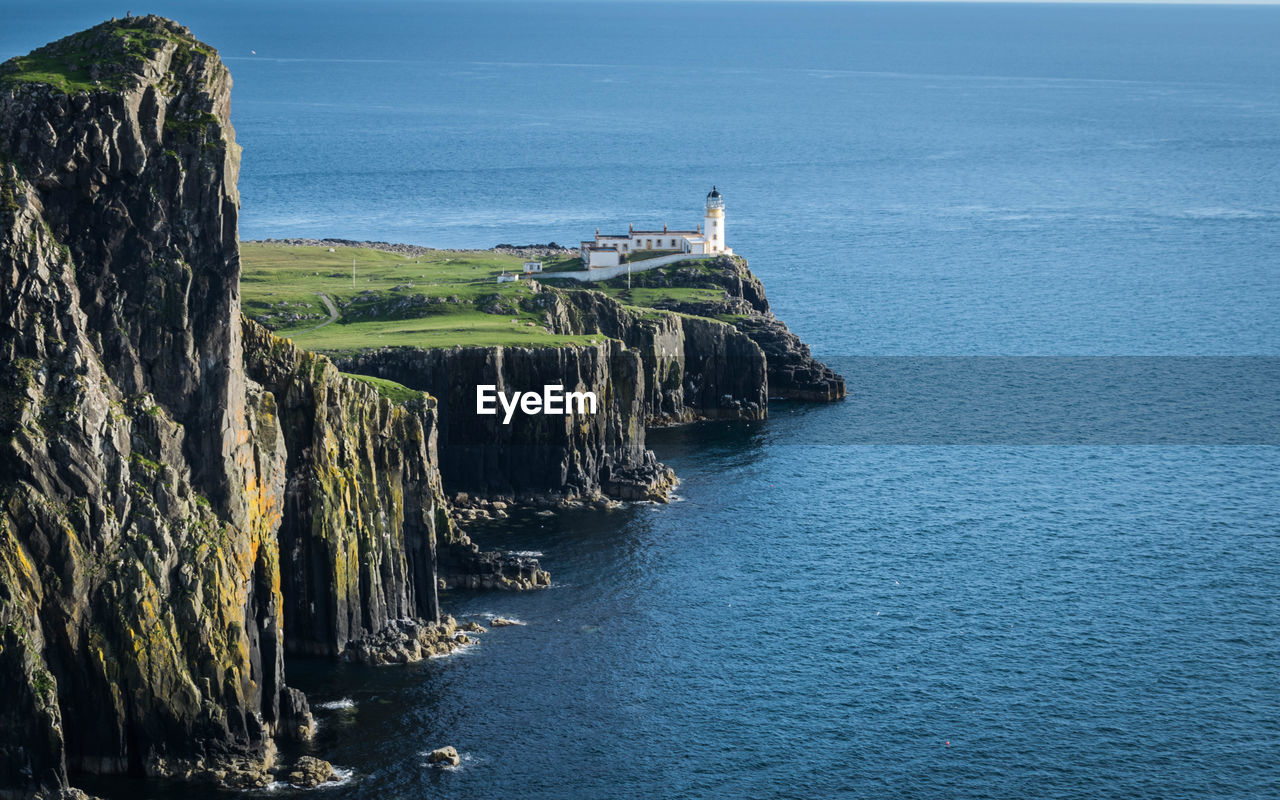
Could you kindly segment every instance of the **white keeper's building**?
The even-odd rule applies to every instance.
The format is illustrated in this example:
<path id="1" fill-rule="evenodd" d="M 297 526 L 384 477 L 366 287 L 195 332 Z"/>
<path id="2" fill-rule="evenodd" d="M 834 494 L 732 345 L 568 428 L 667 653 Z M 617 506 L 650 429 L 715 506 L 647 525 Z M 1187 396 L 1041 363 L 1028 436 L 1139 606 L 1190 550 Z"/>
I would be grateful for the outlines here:
<path id="1" fill-rule="evenodd" d="M 681 253 L 700 255 L 732 255 L 733 250 L 725 245 L 723 197 L 714 186 L 706 198 L 704 222 L 694 230 L 671 230 L 664 224 L 662 230 L 636 230 L 632 224 L 627 235 L 602 235 L 597 227 L 595 239 L 581 242 L 582 263 L 589 268 L 618 266 L 626 259 L 641 263 L 630 258 L 635 254 L 644 253 L 641 260 Z"/>

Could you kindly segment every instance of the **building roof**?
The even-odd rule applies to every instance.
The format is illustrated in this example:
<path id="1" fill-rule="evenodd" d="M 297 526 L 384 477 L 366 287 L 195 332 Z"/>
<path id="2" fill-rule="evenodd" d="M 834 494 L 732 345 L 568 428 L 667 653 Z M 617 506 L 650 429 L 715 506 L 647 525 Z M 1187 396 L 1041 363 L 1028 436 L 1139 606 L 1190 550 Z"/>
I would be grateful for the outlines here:
<path id="1" fill-rule="evenodd" d="M 720 198 L 721 194 L 719 193 L 717 188 L 713 185 L 712 191 L 708 194 L 708 198 Z"/>
<path id="2" fill-rule="evenodd" d="M 632 235 L 647 235 L 675 234 L 678 235 L 698 234 L 701 232 L 694 230 L 677 230 L 672 229 L 668 230 L 633 230 Z"/>

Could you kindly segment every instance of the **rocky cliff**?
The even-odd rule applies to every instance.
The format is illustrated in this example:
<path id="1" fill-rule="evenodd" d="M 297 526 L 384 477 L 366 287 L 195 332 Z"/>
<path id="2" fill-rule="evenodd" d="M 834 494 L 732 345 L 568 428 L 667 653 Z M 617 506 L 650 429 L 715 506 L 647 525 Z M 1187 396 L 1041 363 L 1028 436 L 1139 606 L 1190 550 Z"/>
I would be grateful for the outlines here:
<path id="1" fill-rule="evenodd" d="M 393 620 L 411 618 L 439 622 L 435 552 L 437 527 L 447 528 L 436 467 L 431 456 L 435 432 L 433 403 L 427 396 L 405 407 L 381 397 L 374 388 L 342 376 L 326 358 L 299 349 L 247 320 L 244 329 L 246 371 L 274 397 L 286 452 L 286 478 L 279 538 L 285 645 L 289 651 L 340 656 L 363 637 L 380 632 Z"/>
<path id="2" fill-rule="evenodd" d="M 602 336 L 600 344 L 537 348 L 387 348 L 338 358 L 343 369 L 393 380 L 439 397 L 441 428 L 439 448 L 445 487 L 450 493 L 551 503 L 560 498 L 666 499 L 674 479 L 645 446 L 645 427 L 709 419 L 765 419 L 770 397 L 828 401 L 844 397 L 844 380 L 812 357 L 808 347 L 771 313 L 762 285 L 740 258 L 725 258 L 633 276 L 647 286 L 669 288 L 716 288 L 722 297 L 713 301 L 673 301 L 653 310 L 628 306 L 597 290 L 543 286 L 530 302 L 544 317 L 547 330 L 557 334 Z M 476 413 L 476 384 L 492 384 L 502 391 L 536 391 L 551 383 L 574 391 L 595 390 L 602 400 L 601 413 L 587 417 L 516 416 L 509 422 Z"/>
<path id="3" fill-rule="evenodd" d="M 441 424 L 439 455 L 445 486 L 450 492 L 530 499 L 536 495 L 555 493 L 572 498 L 594 498 L 603 494 L 627 499 L 666 498 L 674 477 L 644 446 L 645 402 L 644 365 L 640 354 L 611 339 L 596 345 L 539 348 L 493 347 L 426 349 L 400 348 L 380 350 L 339 360 L 345 370 L 392 379 L 409 387 L 430 393 L 438 399 Z M 485 416 L 476 414 L 476 385 L 492 384 L 500 391 L 540 391 L 544 385 L 559 383 L 568 390 L 597 392 L 599 413 L 573 416 L 521 416 L 504 425 L 501 415 Z"/>
<path id="4" fill-rule="evenodd" d="M 236 182 L 239 153 L 228 118 L 230 77 L 215 53 L 168 20 L 146 16 L 107 23 L 0 66 L 0 697 L 0 798 L 66 793 L 76 772 L 213 778 L 232 785 L 265 786 L 278 737 L 308 737 L 313 726 L 304 696 L 285 685 L 284 651 L 349 655 L 373 661 L 406 660 L 453 646 L 453 623 L 440 622 L 434 552 L 439 535 L 478 573 L 495 566 L 454 527 L 443 504 L 433 446 L 435 422 L 429 397 L 403 407 L 338 374 L 333 365 L 240 321 Z M 546 578 L 534 565 L 524 565 L 526 579 Z"/>
<path id="5" fill-rule="evenodd" d="M 705 419 L 763 419 L 767 413 L 767 367 L 764 352 L 748 337 L 725 323 L 672 313 L 627 308 L 599 292 L 568 292 L 546 289 L 534 300 L 545 312 L 548 327 L 559 334 L 604 334 L 599 344 L 536 348 L 387 348 L 338 359 L 344 370 L 391 379 L 439 398 L 441 426 L 439 450 L 445 486 L 450 493 L 514 499 L 542 503 L 601 498 L 666 500 L 675 477 L 645 446 L 645 426 Z M 501 415 L 485 416 L 476 412 L 476 385 L 489 384 L 506 393 L 536 391 L 555 383 L 570 391 L 593 391 L 600 401 L 596 414 L 564 416 L 515 416 L 508 424 Z"/>
<path id="6" fill-rule="evenodd" d="M 763 352 L 767 360 L 768 394 L 772 398 L 827 402 L 845 398 L 846 390 L 844 379 L 812 356 L 808 346 L 772 313 L 762 282 L 751 272 L 745 259 L 734 256 L 698 262 L 677 263 L 664 268 L 633 274 L 630 285 L 639 288 L 719 289 L 723 296 L 715 300 L 670 300 L 657 302 L 657 307 L 683 314 L 722 320 L 751 339 Z M 616 279 L 606 284 L 620 290 L 625 284 L 625 279 Z"/>
<path id="7" fill-rule="evenodd" d="M 54 82 L 18 80 L 10 63 L 0 73 L 0 150 L 4 155 L 0 211 L 0 365 L 5 392 L 1 435 L 0 602 L 0 682 L 8 699 L 0 748 L 0 785 L 10 794 L 66 787 L 68 771 L 166 773 L 227 756 L 268 757 L 273 737 L 308 727 L 305 704 L 283 681 L 282 606 L 275 535 L 283 508 L 286 452 L 273 398 L 243 373 L 238 310 L 236 147 L 227 116 L 231 78 L 214 54 L 173 23 L 147 18 L 97 28 L 37 51 L 43 67 L 78 74 L 81 59 L 102 65 L 94 90 L 69 93 Z"/>

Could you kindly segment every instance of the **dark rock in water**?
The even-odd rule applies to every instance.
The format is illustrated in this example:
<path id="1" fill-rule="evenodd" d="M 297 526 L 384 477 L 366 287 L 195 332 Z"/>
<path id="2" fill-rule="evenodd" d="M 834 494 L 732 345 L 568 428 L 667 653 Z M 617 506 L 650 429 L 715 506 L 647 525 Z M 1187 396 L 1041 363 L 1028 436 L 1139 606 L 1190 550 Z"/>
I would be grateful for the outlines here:
<path id="1" fill-rule="evenodd" d="M 456 749 L 452 746 L 446 746 L 441 748 L 434 750 L 429 754 L 427 760 L 429 764 L 443 766 L 456 766 L 460 764 L 460 757 Z"/>
<path id="2" fill-rule="evenodd" d="M 331 764 L 324 760 L 309 756 L 301 756 L 295 763 L 285 777 L 286 781 L 297 788 L 314 788 L 327 782 L 339 780 Z"/>
<path id="3" fill-rule="evenodd" d="M 509 619 L 502 617 L 493 617 L 490 621 L 491 627 L 523 626 L 525 623 L 515 620 Z"/>
<path id="4" fill-rule="evenodd" d="M 452 617 L 446 616 L 440 623 L 427 623 L 415 620 L 398 620 L 378 632 L 352 642 L 344 653 L 346 659 L 373 665 L 402 664 L 411 663 L 433 656 L 445 655 L 470 641 L 465 635 L 460 636 L 456 623 Z"/>
<path id="5" fill-rule="evenodd" d="M 81 790 L 73 787 L 68 788 L 42 792 L 34 795 L 34 800 L 100 800 L 96 796 L 92 796 Z"/>
<path id="6" fill-rule="evenodd" d="M 541 568 L 539 562 L 535 558 L 494 551 L 483 551 L 462 531 L 455 529 L 448 540 L 442 541 L 437 552 L 439 573 L 446 588 L 523 590 L 550 587 L 550 574 Z"/>
<path id="7" fill-rule="evenodd" d="M 281 726 L 280 735 L 298 741 L 307 741 L 315 734 L 315 721 L 306 698 L 300 690 L 288 687 L 283 687 L 280 698 L 281 708 L 281 718 L 291 721 L 292 727 Z"/>

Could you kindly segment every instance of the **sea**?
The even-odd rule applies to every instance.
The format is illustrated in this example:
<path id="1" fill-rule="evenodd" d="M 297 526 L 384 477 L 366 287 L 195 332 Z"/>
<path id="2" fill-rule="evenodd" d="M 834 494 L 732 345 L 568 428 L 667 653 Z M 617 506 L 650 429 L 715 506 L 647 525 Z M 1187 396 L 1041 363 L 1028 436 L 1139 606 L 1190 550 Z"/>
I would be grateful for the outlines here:
<path id="1" fill-rule="evenodd" d="M 0 57 L 9 57 L 126 10 L 172 15 L 219 49 L 234 76 L 232 117 L 243 152 L 241 238 L 336 237 L 462 248 L 578 240 L 636 225 L 692 226 L 713 184 L 726 199 L 726 239 L 764 281 L 775 312 L 825 360 L 850 372 L 850 398 L 832 405 L 775 402 L 768 422 L 701 424 L 651 432 L 648 443 L 682 479 L 673 503 L 516 518 L 471 530 L 482 546 L 536 554 L 554 578 L 548 591 L 444 594 L 446 609 L 461 620 L 516 619 L 458 654 L 409 666 L 371 668 L 302 659 L 288 663 L 290 681 L 308 691 L 321 725 L 313 751 L 344 769 L 342 783 L 314 792 L 324 798 L 1074 798 L 1280 798 L 1280 426 L 1272 404 L 1280 337 L 1280 8 L 1267 6 L 731 2 L 251 2 L 118 4 L 0 0 Z M 952 437 L 947 403 L 899 402 L 908 423 L 866 433 L 893 403 L 876 374 L 912 375 L 921 370 L 1008 375 L 1104 365 L 1084 386 L 1108 386 L 1133 363 L 1203 372 L 1186 395 L 1211 400 L 1221 364 L 1261 403 L 1241 430 L 1186 423 L 1073 438 L 1089 421 L 1049 419 L 1031 427 L 999 377 L 964 395 L 989 417 Z M 108 798 L 202 796 L 189 788 L 117 780 L 86 785 Z M 425 754 L 447 744 L 463 755 L 457 769 L 428 767 Z M 1161 425 L 1160 408 L 1137 427 Z"/>

